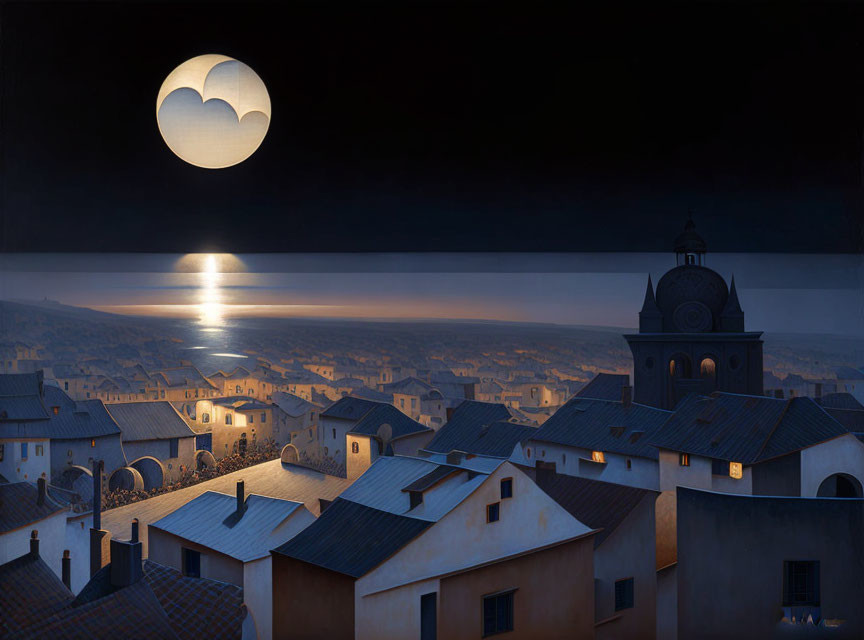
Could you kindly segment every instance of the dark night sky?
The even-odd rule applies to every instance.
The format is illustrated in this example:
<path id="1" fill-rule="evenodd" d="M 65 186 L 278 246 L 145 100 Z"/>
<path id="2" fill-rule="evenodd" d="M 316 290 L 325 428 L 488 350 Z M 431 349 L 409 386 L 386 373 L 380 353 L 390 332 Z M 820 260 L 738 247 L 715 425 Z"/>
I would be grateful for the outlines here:
<path id="1" fill-rule="evenodd" d="M 862 135 L 864 131 L 864 5 L 744 4 L 612 5 L 590 9 L 552 5 L 410 3 L 204 4 L 106 3 L 2 4 L 1 250 L 10 251 L 520 251 L 667 250 L 691 207 L 711 249 L 719 251 L 855 252 L 862 246 Z M 266 83 L 274 106 L 271 127 L 259 151 L 236 167 L 213 171 L 186 165 L 167 149 L 156 127 L 155 98 L 162 80 L 177 64 L 202 53 L 223 53 L 249 64 Z"/>

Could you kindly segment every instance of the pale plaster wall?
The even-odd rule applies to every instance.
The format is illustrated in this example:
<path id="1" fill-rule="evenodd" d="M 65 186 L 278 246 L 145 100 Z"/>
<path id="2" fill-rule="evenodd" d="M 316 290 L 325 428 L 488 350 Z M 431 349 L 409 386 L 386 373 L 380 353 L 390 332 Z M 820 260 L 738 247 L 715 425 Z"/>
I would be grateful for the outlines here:
<path id="1" fill-rule="evenodd" d="M 851 475 L 864 485 L 864 444 L 859 439 L 850 433 L 806 449 L 801 451 L 801 495 L 805 497 L 817 496 L 819 486 L 828 476 L 838 473 L 843 473 Z"/>
<path id="2" fill-rule="evenodd" d="M 426 579 L 570 538 L 589 532 L 589 528 L 574 518 L 534 484 L 529 478 L 510 463 L 505 462 L 459 505 L 380 566 L 358 580 L 356 590 L 359 596 L 416 580 Z M 500 500 L 500 479 L 513 477 L 513 498 Z M 500 501 L 500 520 L 493 523 L 486 522 L 486 505 Z"/>
<path id="3" fill-rule="evenodd" d="M 41 477 L 50 478 L 50 443 L 48 439 L 40 439 L 21 438 L 17 439 L 6 439 L 0 440 L 0 444 L 4 445 L 3 458 L 0 462 L 0 473 L 10 482 L 26 481 L 34 483 Z M 26 442 L 28 451 L 26 460 L 22 458 L 21 444 Z M 43 449 L 42 456 L 36 455 L 36 445 L 41 445 Z"/>

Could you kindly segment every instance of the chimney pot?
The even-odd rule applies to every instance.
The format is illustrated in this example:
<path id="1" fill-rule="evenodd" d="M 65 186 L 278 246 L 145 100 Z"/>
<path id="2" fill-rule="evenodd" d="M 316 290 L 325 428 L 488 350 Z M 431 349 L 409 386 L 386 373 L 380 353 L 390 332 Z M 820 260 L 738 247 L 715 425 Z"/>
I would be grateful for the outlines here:
<path id="1" fill-rule="evenodd" d="M 63 584 L 67 587 L 67 589 L 71 590 L 71 563 L 70 552 L 68 549 L 63 551 L 61 574 L 62 572 L 62 580 Z"/>
<path id="2" fill-rule="evenodd" d="M 131 542 L 135 543 L 139 541 L 139 521 L 136 517 L 132 520 L 131 535 Z"/>
<path id="3" fill-rule="evenodd" d="M 93 462 L 93 528 L 97 530 L 101 530 L 102 487 L 102 472 L 104 467 L 104 463 L 101 459 Z"/>
<path id="4" fill-rule="evenodd" d="M 38 557 L 39 555 L 39 547 L 38 530 L 31 530 L 30 545 L 30 555 Z"/>
<path id="5" fill-rule="evenodd" d="M 37 505 L 42 507 L 45 503 L 47 489 L 47 483 L 45 478 L 40 477 L 37 481 L 38 494 L 37 497 Z"/>
<path id="6" fill-rule="evenodd" d="M 632 386 L 628 385 L 624 385 L 622 388 L 622 394 L 621 398 L 623 406 L 630 406 L 632 403 Z"/>
<path id="7" fill-rule="evenodd" d="M 237 481 L 237 490 L 236 497 L 237 503 L 236 510 L 238 514 L 242 513 L 244 509 L 245 503 L 245 484 L 243 480 Z"/>

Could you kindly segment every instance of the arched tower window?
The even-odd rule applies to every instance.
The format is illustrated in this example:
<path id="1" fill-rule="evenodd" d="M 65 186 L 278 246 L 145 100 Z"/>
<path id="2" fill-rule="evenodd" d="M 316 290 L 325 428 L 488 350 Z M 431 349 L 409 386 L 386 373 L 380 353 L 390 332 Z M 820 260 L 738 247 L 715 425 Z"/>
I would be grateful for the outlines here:
<path id="1" fill-rule="evenodd" d="M 690 358 L 685 354 L 677 354 L 670 359 L 669 364 L 669 374 L 671 378 L 681 378 L 688 379 L 692 377 L 692 370 Z"/>
<path id="2" fill-rule="evenodd" d="M 703 379 L 707 379 L 712 381 L 716 380 L 716 363 L 714 359 L 710 357 L 705 357 L 700 364 L 700 375 Z"/>

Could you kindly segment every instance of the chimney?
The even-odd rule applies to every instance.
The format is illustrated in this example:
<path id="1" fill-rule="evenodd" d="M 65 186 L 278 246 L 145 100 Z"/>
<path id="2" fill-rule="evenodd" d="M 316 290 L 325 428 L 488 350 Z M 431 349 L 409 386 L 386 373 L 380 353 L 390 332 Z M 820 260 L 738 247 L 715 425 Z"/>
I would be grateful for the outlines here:
<path id="1" fill-rule="evenodd" d="M 62 582 L 71 592 L 71 563 L 70 552 L 68 549 L 63 552 L 61 573 L 62 575 Z"/>
<path id="2" fill-rule="evenodd" d="M 622 406 L 629 407 L 632 403 L 632 386 L 628 385 L 623 385 L 621 389 L 621 396 Z"/>
<path id="3" fill-rule="evenodd" d="M 37 481 L 38 494 L 37 497 L 37 506 L 43 506 L 45 503 L 47 488 L 47 483 L 45 478 L 41 477 Z"/>
<path id="4" fill-rule="evenodd" d="M 39 547 L 38 530 L 31 530 L 30 545 L 30 555 L 34 557 L 39 557 Z"/>
<path id="5" fill-rule="evenodd" d="M 143 544 L 137 540 L 138 532 L 138 520 L 132 520 L 132 540 L 125 541 L 110 539 L 110 579 L 111 585 L 117 588 L 127 587 L 138 582 L 143 576 L 142 560 L 143 556 Z"/>
<path id="6" fill-rule="evenodd" d="M 94 461 L 92 473 L 93 477 L 93 528 L 98 530 L 101 529 L 102 488 L 102 472 L 104 468 L 104 463 L 102 460 Z"/>
<path id="7" fill-rule="evenodd" d="M 245 485 L 243 480 L 237 481 L 236 504 L 236 508 L 230 515 L 223 520 L 223 525 L 231 528 L 237 524 L 243 516 L 246 510 L 247 506 L 245 503 Z"/>
<path id="8" fill-rule="evenodd" d="M 446 410 L 446 419 L 448 423 L 451 419 L 454 411 L 454 407 L 447 407 Z"/>
<path id="9" fill-rule="evenodd" d="M 93 525 L 90 530 L 90 576 L 92 577 L 103 567 L 110 562 L 110 532 L 101 529 L 102 483 L 102 471 L 104 467 L 104 462 L 100 460 L 93 463 Z"/>

